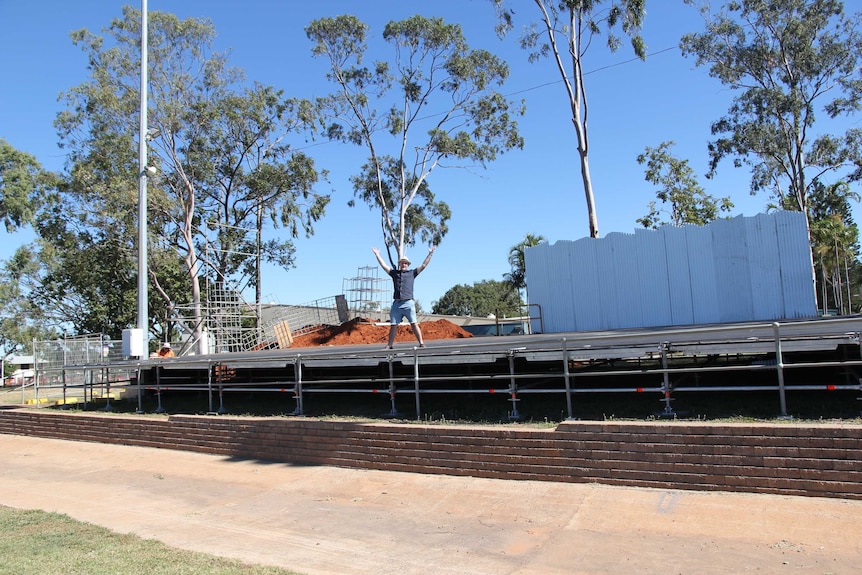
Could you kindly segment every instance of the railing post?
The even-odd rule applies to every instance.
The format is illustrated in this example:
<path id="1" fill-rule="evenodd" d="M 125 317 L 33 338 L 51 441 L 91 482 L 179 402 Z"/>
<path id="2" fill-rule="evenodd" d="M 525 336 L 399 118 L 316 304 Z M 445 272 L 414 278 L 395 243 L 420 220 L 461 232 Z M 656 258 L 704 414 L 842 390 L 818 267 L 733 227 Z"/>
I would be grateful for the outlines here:
<path id="1" fill-rule="evenodd" d="M 213 411 L 213 392 L 212 385 L 213 365 L 208 362 L 207 365 L 208 381 L 207 385 L 208 389 L 208 409 L 207 413 L 212 415 Z"/>
<path id="2" fill-rule="evenodd" d="M 216 413 L 220 415 L 226 414 L 227 410 L 224 404 L 224 379 L 223 364 L 221 364 L 222 368 L 218 376 L 219 407 Z"/>
<path id="3" fill-rule="evenodd" d="M 81 375 L 81 382 L 84 386 L 84 409 L 88 408 L 87 407 L 87 374 L 90 373 L 90 401 L 96 404 L 96 383 L 93 379 L 93 371 L 84 371 Z M 66 369 L 64 368 L 62 373 L 66 373 Z"/>
<path id="4" fill-rule="evenodd" d="M 413 374 L 414 380 L 415 399 L 416 417 L 417 421 L 421 419 L 420 394 L 419 360 L 418 349 L 414 347 L 414 370 Z"/>
<path id="5" fill-rule="evenodd" d="M 40 379 L 39 359 L 37 352 L 36 339 L 33 337 L 32 343 L 32 347 L 34 362 L 34 376 L 32 384 L 35 398 L 38 398 L 38 391 L 39 387 L 38 383 Z M 22 376 L 21 383 L 21 403 L 23 406 L 26 402 L 26 396 L 25 392 L 26 386 L 25 380 Z"/>
<path id="6" fill-rule="evenodd" d="M 784 375 L 783 370 L 784 365 L 779 330 L 780 324 L 777 322 L 773 322 L 773 327 L 776 351 L 776 366 L 779 388 L 780 403 L 781 417 L 787 417 Z"/>
<path id="7" fill-rule="evenodd" d="M 521 414 L 519 413 L 518 406 L 519 399 L 517 396 L 517 388 L 514 365 L 515 350 L 511 349 L 507 351 L 509 367 L 510 383 L 509 390 L 510 398 L 509 400 L 512 404 L 512 410 L 509 416 L 509 421 L 517 421 L 521 420 Z"/>
<path id="8" fill-rule="evenodd" d="M 539 314 L 537 318 L 539 322 L 540 333 L 544 333 L 544 329 L 543 316 L 542 308 L 540 304 L 529 304 L 529 306 L 534 306 L 538 308 L 538 312 Z M 532 324 L 532 318 L 530 318 L 530 323 Z M 532 325 L 531 326 L 531 334 L 532 332 Z"/>
<path id="9" fill-rule="evenodd" d="M 386 416 L 395 418 L 401 415 L 396 408 L 396 396 L 397 390 L 394 379 L 394 372 L 392 358 L 392 354 L 388 354 L 389 393 L 391 406 L 390 411 Z"/>
<path id="10" fill-rule="evenodd" d="M 62 409 L 68 409 L 67 396 L 66 373 L 65 366 L 62 371 L 63 389 L 63 405 Z M 86 398 L 86 385 L 84 385 L 84 392 Z M 22 380 L 22 386 L 23 384 L 23 378 Z M 35 382 L 35 377 L 34 380 Z"/>
<path id="11" fill-rule="evenodd" d="M 857 332 L 852 335 L 851 339 L 855 340 L 860 352 L 860 356 L 862 356 L 862 334 Z M 857 377 L 857 384 L 860 390 L 862 390 L 862 378 Z M 857 398 L 857 401 L 862 401 L 862 396 Z M 862 415 L 862 411 L 859 411 L 860 415 Z"/>
<path id="12" fill-rule="evenodd" d="M 104 407 L 104 411 L 109 412 L 113 410 L 111 403 L 110 381 L 108 377 L 106 372 L 104 376 L 105 380 L 106 406 Z M 92 375 L 92 369 L 91 372 Z"/>
<path id="13" fill-rule="evenodd" d="M 572 393 L 570 381 L 569 361 L 567 349 L 567 340 L 564 336 L 562 339 L 563 365 L 563 369 L 565 385 L 568 419 L 573 419 Z"/>
<path id="14" fill-rule="evenodd" d="M 64 397 L 65 398 L 67 386 L 67 373 L 65 364 L 65 360 L 64 360 L 61 377 L 62 381 Z M 84 387 L 85 401 L 85 407 L 86 405 L 86 381 L 83 382 Z M 39 405 L 38 402 L 39 397 L 37 392 L 36 397 L 37 401 L 37 405 Z"/>
<path id="15" fill-rule="evenodd" d="M 302 365 L 301 354 L 298 354 L 294 363 L 295 378 L 294 391 L 295 409 L 292 415 L 300 416 L 303 415 L 302 379 Z"/>
<path id="16" fill-rule="evenodd" d="M 161 396 L 161 384 L 160 382 L 161 366 L 155 366 L 156 381 L 156 385 L 157 407 L 154 413 L 165 413 L 165 410 L 162 405 Z"/>
<path id="17" fill-rule="evenodd" d="M 140 363 L 138 363 L 137 370 L 137 414 L 143 414 L 142 403 L 142 381 L 144 373 Z"/>
<path id="18" fill-rule="evenodd" d="M 663 394 L 664 410 L 662 415 L 665 417 L 674 417 L 675 413 L 671 407 L 671 403 L 673 400 L 671 397 L 671 388 L 668 370 L 668 352 L 670 348 L 670 343 L 666 341 L 661 344 L 660 348 L 661 352 L 661 356 L 663 376 L 663 386 L 662 384 Z"/>

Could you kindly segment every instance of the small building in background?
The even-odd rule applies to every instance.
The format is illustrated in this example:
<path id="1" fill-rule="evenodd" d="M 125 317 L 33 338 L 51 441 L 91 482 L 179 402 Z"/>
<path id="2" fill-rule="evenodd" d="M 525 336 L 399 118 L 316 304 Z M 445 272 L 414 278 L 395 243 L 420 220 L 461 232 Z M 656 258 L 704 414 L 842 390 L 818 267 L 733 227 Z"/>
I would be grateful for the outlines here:
<path id="1" fill-rule="evenodd" d="M 34 356 L 30 355 L 21 355 L 12 357 L 6 362 L 16 367 L 10 374 L 4 374 L 3 386 L 19 386 L 27 384 L 32 384 L 35 376 L 34 365 Z"/>

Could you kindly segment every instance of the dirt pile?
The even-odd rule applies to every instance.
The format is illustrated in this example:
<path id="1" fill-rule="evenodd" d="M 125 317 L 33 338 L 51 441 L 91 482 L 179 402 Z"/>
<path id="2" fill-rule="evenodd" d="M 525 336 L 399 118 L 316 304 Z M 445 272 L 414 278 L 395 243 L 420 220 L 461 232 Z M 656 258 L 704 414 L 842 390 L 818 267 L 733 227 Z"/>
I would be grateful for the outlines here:
<path id="1" fill-rule="evenodd" d="M 373 321 L 365 318 L 357 318 L 337 326 L 323 326 L 311 333 L 294 337 L 291 348 L 304 347 L 329 346 L 363 344 L 380 344 L 385 345 L 388 340 L 389 325 L 375 325 Z M 469 338 L 473 335 L 459 326 L 447 320 L 442 319 L 434 321 L 419 322 L 424 341 L 447 339 Z M 413 332 L 408 324 L 401 324 L 398 328 L 395 342 L 417 342 Z"/>

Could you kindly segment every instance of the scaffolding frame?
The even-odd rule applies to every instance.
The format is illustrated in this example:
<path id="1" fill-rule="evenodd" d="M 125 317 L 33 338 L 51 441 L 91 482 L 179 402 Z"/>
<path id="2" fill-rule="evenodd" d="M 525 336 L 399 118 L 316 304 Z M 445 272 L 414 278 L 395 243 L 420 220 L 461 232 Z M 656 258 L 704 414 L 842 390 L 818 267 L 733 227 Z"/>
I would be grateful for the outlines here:
<path id="1" fill-rule="evenodd" d="M 363 266 L 358 268 L 356 276 L 344 278 L 342 291 L 347 298 L 347 305 L 352 314 L 357 315 L 370 312 L 379 312 L 387 309 L 387 294 L 392 290 L 388 284 L 389 278 L 384 279 L 379 277 L 380 268 L 376 266 Z"/>

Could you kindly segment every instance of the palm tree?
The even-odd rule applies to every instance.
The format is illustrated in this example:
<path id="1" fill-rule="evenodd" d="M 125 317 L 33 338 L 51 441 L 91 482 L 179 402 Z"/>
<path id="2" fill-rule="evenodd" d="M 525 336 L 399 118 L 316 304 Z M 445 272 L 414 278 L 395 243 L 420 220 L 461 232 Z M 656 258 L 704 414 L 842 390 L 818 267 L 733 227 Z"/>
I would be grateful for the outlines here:
<path id="1" fill-rule="evenodd" d="M 851 291 L 849 270 L 851 261 L 855 261 L 856 256 L 854 248 L 858 240 L 858 232 L 855 225 L 847 226 L 840 214 L 832 214 L 826 218 L 812 223 L 813 251 L 818 258 L 821 274 L 821 305 L 823 313 L 827 313 L 829 300 L 827 287 L 831 285 L 833 305 L 838 309 L 839 313 L 852 313 Z M 844 267 L 842 271 L 842 262 Z"/>
<path id="2" fill-rule="evenodd" d="M 524 252 L 527 247 L 533 247 L 547 242 L 546 238 L 540 235 L 528 233 L 523 241 L 516 245 L 511 247 L 508 258 L 509 263 L 512 269 L 510 273 L 504 274 L 504 280 L 511 285 L 512 289 L 516 291 L 526 290 L 525 265 L 525 257 Z M 522 298 L 526 301 L 526 297 Z"/>

